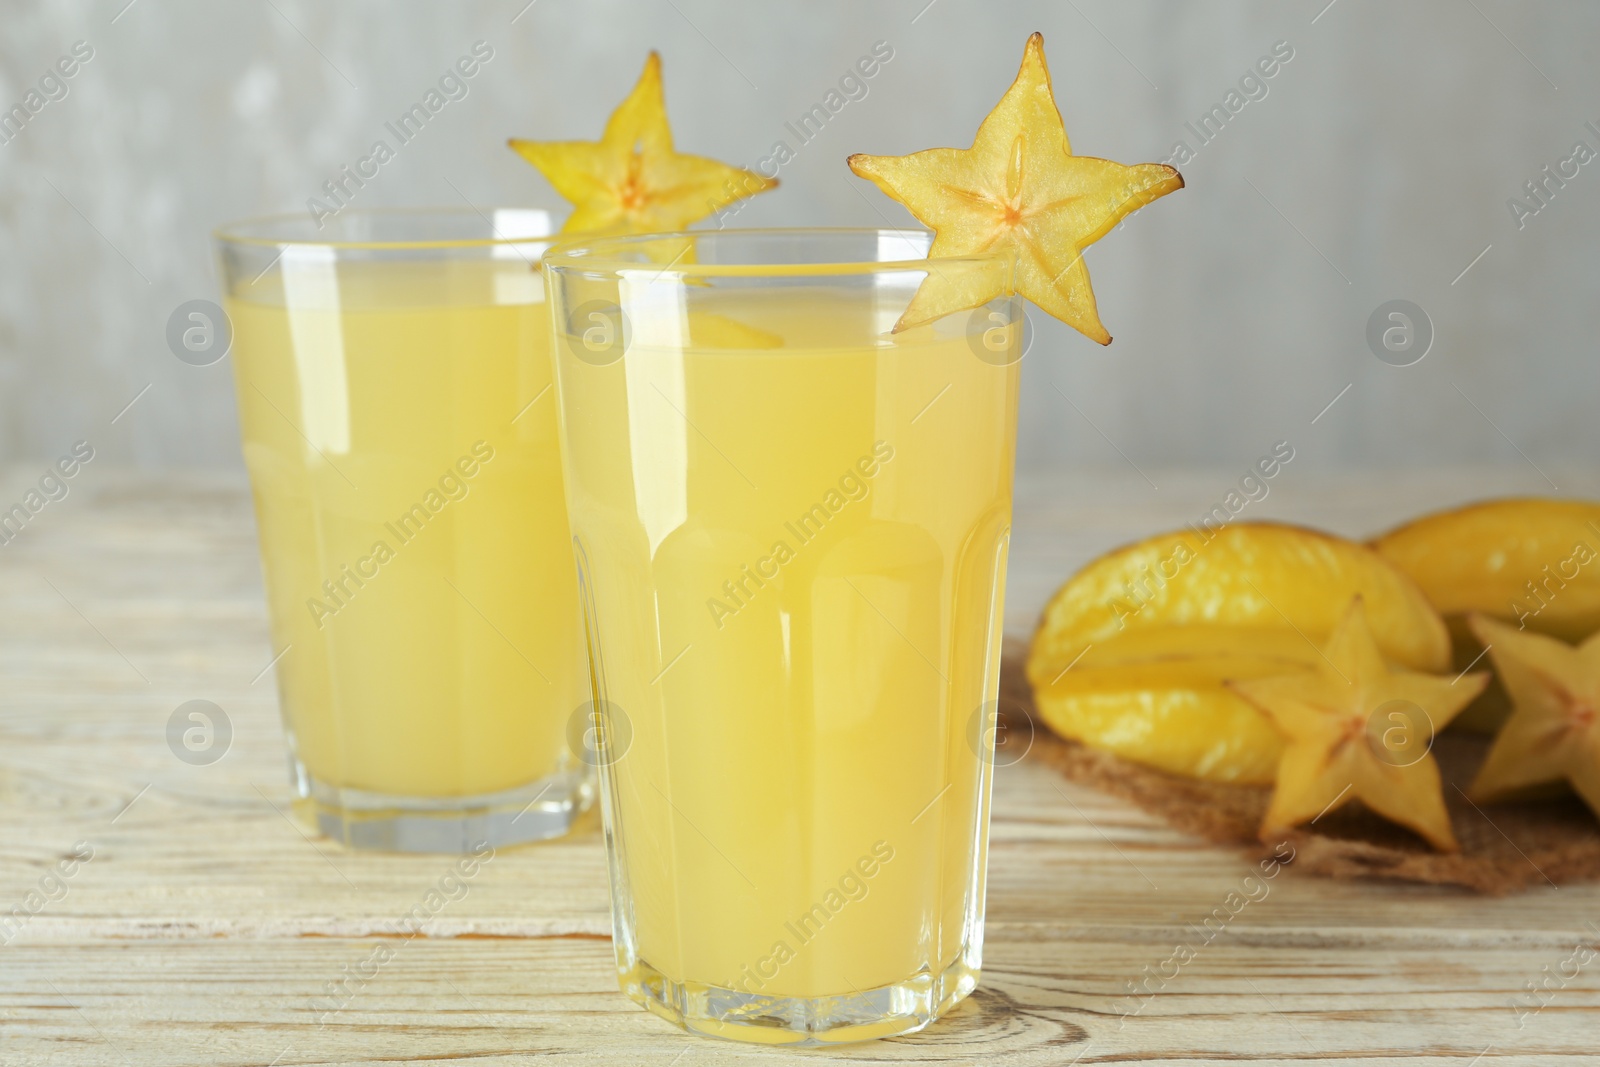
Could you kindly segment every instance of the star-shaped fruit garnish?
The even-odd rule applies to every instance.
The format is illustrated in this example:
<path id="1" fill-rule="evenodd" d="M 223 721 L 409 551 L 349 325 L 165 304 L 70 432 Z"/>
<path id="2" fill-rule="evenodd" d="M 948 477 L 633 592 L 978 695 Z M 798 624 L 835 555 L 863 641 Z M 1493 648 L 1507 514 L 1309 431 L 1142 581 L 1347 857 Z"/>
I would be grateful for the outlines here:
<path id="1" fill-rule="evenodd" d="M 1530 630 L 1522 630 L 1481 615 L 1473 615 L 1469 623 L 1475 635 L 1486 645 L 1512 702 L 1514 713 L 1497 735 L 1470 791 L 1475 798 L 1492 802 L 1531 787 L 1565 779 L 1595 814 L 1600 815 L 1600 632 L 1576 647 Z"/>
<path id="2" fill-rule="evenodd" d="M 1368 625 L 1360 598 L 1356 598 L 1330 637 L 1313 672 L 1229 683 L 1234 690 L 1269 716 L 1285 737 L 1287 745 L 1277 768 L 1275 789 L 1261 828 L 1263 841 L 1275 838 L 1356 798 L 1384 818 L 1413 830 L 1442 852 L 1458 851 L 1443 797 L 1440 774 L 1430 751 L 1434 735 L 1482 692 L 1490 677 L 1484 672 L 1452 679 L 1389 667 L 1383 658 Z"/>
<path id="3" fill-rule="evenodd" d="M 611 234 L 677 231 L 731 203 L 777 186 L 777 180 L 711 159 L 675 152 L 665 109 L 659 55 L 652 50 L 637 85 L 611 115 L 598 142 L 537 142 L 511 138 L 509 145 L 534 165 L 575 208 L 561 231 Z"/>
<path id="4" fill-rule="evenodd" d="M 847 162 L 857 175 L 869 179 L 936 233 L 928 258 L 964 256 L 1003 247 L 1016 250 L 1015 291 L 1100 344 L 1109 344 L 1112 338 L 1101 323 L 1082 253 L 1128 214 L 1185 184 L 1175 168 L 1159 164 L 1124 165 L 1098 158 L 1072 155 L 1062 119 L 1054 99 L 1040 33 L 1030 35 L 1016 80 L 981 125 L 970 149 L 935 148 L 903 156 L 852 155 Z M 1000 295 L 992 278 L 977 271 L 931 271 L 894 328 L 895 332 L 930 322 L 949 313 L 979 306 Z"/>

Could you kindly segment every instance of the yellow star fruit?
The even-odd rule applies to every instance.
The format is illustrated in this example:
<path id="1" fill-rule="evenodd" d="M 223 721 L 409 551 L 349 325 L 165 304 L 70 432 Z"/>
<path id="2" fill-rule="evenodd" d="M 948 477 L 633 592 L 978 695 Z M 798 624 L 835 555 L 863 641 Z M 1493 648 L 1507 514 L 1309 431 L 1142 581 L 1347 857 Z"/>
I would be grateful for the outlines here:
<path id="1" fill-rule="evenodd" d="M 511 138 L 509 145 L 538 169 L 575 208 L 563 227 L 563 233 L 627 234 L 678 231 L 732 203 L 778 186 L 777 180 L 711 159 L 675 151 L 665 109 L 659 55 L 652 50 L 635 88 L 611 115 L 598 142 L 539 142 Z"/>
<path id="2" fill-rule="evenodd" d="M 1053 93 L 1039 32 L 1029 37 L 1017 78 L 982 124 L 970 149 L 935 148 L 903 156 L 851 155 L 848 161 L 853 172 L 872 181 L 937 234 L 928 257 L 956 257 L 1010 247 L 1016 253 L 1015 291 L 1100 344 L 1109 344 L 1112 338 L 1100 321 L 1082 253 L 1128 214 L 1185 184 L 1175 168 L 1159 164 L 1126 165 L 1072 153 Z M 894 328 L 895 332 L 924 324 L 950 313 L 980 306 L 1000 295 L 992 279 L 933 267 Z"/>
<path id="3" fill-rule="evenodd" d="M 1169 773 L 1221 782 L 1271 784 L 1283 749 L 1283 738 L 1268 718 L 1223 683 L 1311 670 L 1354 596 L 1362 596 L 1368 623 L 1386 659 L 1419 671 L 1444 671 L 1449 665 L 1449 640 L 1443 623 L 1414 584 L 1367 547 L 1331 535 L 1281 524 L 1239 522 L 1214 530 L 1186 528 L 1118 549 L 1086 565 L 1050 599 L 1035 635 L 1025 665 L 1041 718 L 1059 735 Z"/>
<path id="4" fill-rule="evenodd" d="M 1287 739 L 1278 767 L 1275 788 L 1259 833 L 1265 842 L 1358 798 L 1374 813 L 1417 832 L 1441 852 L 1459 851 L 1443 798 L 1441 775 L 1430 751 L 1433 737 L 1480 693 L 1490 677 L 1485 673 L 1450 678 L 1391 668 L 1385 661 L 1365 617 L 1362 601 L 1357 597 L 1329 639 L 1313 671 L 1229 683 L 1232 689 L 1266 713 Z"/>
<path id="5" fill-rule="evenodd" d="M 1471 629 L 1488 648 L 1512 701 L 1514 713 L 1496 737 L 1471 789 L 1474 797 L 1487 802 L 1513 796 L 1531 787 L 1566 780 L 1595 814 L 1600 815 L 1600 634 L 1592 635 L 1576 648 L 1557 639 L 1527 630 L 1520 630 L 1479 614 L 1470 618 Z"/>

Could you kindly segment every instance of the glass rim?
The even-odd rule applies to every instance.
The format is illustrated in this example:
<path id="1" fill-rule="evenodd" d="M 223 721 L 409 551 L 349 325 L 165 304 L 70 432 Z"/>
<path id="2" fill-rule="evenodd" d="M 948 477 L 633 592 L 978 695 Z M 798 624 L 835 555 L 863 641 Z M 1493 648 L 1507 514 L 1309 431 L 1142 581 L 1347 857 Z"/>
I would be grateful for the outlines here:
<path id="1" fill-rule="evenodd" d="M 278 227 L 310 225 L 306 213 L 296 212 L 251 216 L 220 225 L 213 229 L 211 237 L 220 244 L 276 249 L 293 246 L 356 250 L 393 251 L 518 246 L 553 242 L 559 238 L 559 232 L 537 235 L 442 238 L 405 238 L 389 240 L 351 240 L 298 236 L 276 236 L 269 232 L 255 233 L 248 231 L 258 228 L 265 231 Z M 493 213 L 500 210 L 539 211 L 549 216 L 553 224 L 563 212 L 549 207 L 493 205 L 484 209 L 473 207 L 437 207 L 359 208 L 340 211 L 337 217 L 398 218 L 452 218 L 475 219 L 494 229 Z"/>
<path id="2" fill-rule="evenodd" d="M 700 277 L 772 277 L 871 274 L 911 271 L 927 273 L 931 262 L 943 267 L 960 264 L 991 265 L 1015 258 L 1010 248 L 948 256 L 903 259 L 746 263 L 652 263 L 647 260 L 619 258 L 623 250 L 668 240 L 763 238 L 875 237 L 925 241 L 931 247 L 934 234 L 928 229 L 907 227 L 818 227 L 737 228 L 620 235 L 558 235 L 541 258 L 541 264 L 559 272 L 608 275 L 629 271 L 645 271 L 662 275 Z"/>

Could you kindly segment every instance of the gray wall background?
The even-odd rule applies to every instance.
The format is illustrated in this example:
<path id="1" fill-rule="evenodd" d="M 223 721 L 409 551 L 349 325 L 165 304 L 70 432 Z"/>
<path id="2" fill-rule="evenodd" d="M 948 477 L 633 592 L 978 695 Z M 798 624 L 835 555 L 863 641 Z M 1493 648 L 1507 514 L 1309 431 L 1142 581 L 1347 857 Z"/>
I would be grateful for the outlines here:
<path id="1" fill-rule="evenodd" d="M 190 368 L 167 351 L 164 324 L 179 302 L 218 295 L 208 234 L 216 224 L 250 214 L 297 210 L 480 38 L 496 50 L 492 62 L 357 198 L 362 206 L 543 203 L 553 194 L 503 143 L 507 136 L 593 139 L 654 46 L 663 51 L 669 111 L 680 148 L 751 166 L 880 39 L 895 57 L 781 173 L 783 186 L 740 212 L 736 225 L 903 224 L 910 216 L 846 170 L 844 155 L 965 144 L 1013 77 L 1027 32 L 1041 29 L 1074 151 L 1132 162 L 1164 159 L 1197 121 L 1280 39 L 1295 56 L 1183 170 L 1189 187 L 1142 211 L 1088 254 L 1103 317 L 1118 340 L 1104 350 L 1041 315 L 1026 370 L 1020 464 L 1035 471 L 1078 465 L 1150 472 L 1181 465 L 1244 466 L 1285 438 L 1309 464 L 1354 468 L 1489 462 L 1521 466 L 1533 489 L 1600 454 L 1600 366 L 1594 344 L 1600 250 L 1600 160 L 1587 165 L 1519 230 L 1506 201 L 1581 141 L 1600 149 L 1599 6 L 1580 2 L 1285 0 L 1276 3 L 938 0 L 827 0 L 779 5 L 692 0 L 521 0 L 443 5 L 419 0 L 155 0 L 31 3 L 3 0 L 0 100 L 8 108 L 78 39 L 90 42 L 95 56 L 0 154 L 0 461 L 51 458 L 82 437 L 116 460 L 143 466 L 241 467 L 228 363 Z M 1379 362 L 1364 339 L 1369 315 L 1394 297 L 1422 305 L 1437 334 L 1427 358 L 1404 369 Z"/>

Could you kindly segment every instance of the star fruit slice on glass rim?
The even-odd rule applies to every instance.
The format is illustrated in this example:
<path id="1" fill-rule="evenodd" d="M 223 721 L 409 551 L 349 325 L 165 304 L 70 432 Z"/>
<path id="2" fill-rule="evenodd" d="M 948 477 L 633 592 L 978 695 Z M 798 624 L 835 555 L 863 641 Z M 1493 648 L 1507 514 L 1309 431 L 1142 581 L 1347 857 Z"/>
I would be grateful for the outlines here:
<path id="1" fill-rule="evenodd" d="M 534 141 L 512 138 L 507 144 L 541 172 L 575 208 L 561 229 L 563 233 L 630 234 L 678 231 L 740 199 L 777 187 L 779 181 L 705 157 L 675 151 L 665 108 L 659 53 L 652 51 L 634 88 L 610 116 L 599 141 Z"/>
<path id="2" fill-rule="evenodd" d="M 1040 33 L 1030 35 L 1016 80 L 980 126 L 971 149 L 934 148 L 904 156 L 851 155 L 847 162 L 856 175 L 869 179 L 936 233 L 928 259 L 967 255 L 1010 246 L 1016 253 L 1015 291 L 1101 345 L 1112 340 L 1101 322 L 1082 253 L 1128 214 L 1185 184 L 1177 169 L 1161 164 L 1125 165 L 1093 157 L 1072 155 L 1061 115 L 1055 103 Z M 971 272 L 930 270 L 893 332 L 925 324 L 952 312 L 978 307 L 1002 294 L 991 278 Z"/>

